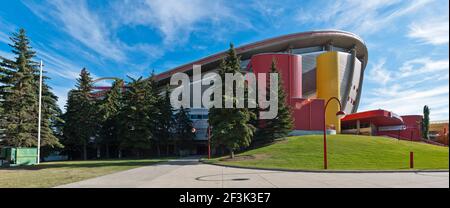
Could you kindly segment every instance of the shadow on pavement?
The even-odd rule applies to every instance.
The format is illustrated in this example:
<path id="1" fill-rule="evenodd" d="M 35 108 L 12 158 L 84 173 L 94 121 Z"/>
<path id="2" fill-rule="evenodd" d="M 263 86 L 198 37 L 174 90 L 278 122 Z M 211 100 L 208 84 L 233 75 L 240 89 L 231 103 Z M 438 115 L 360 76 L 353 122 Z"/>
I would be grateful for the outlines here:
<path id="1" fill-rule="evenodd" d="M 103 160 L 98 160 L 76 161 L 66 161 L 56 162 L 42 163 L 38 165 L 26 166 L 20 166 L 12 167 L 0 168 L 0 170 L 38 170 L 56 168 L 92 168 L 118 166 L 136 166 L 159 165 L 191 165 L 198 164 L 198 160 L 201 156 L 194 156 L 196 157 L 171 158 L 167 161 L 157 161 L 160 160 L 167 160 L 167 158 L 159 158 L 139 159 Z"/>

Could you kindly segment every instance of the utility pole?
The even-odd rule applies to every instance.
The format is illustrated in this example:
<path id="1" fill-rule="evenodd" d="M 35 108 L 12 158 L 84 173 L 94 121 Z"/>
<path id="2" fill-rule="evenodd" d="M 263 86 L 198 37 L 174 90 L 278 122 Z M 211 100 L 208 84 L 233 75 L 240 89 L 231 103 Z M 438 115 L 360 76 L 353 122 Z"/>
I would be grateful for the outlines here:
<path id="1" fill-rule="evenodd" d="M 42 86 L 43 62 L 41 59 L 40 63 L 40 67 L 39 84 L 39 96 L 38 113 L 38 136 L 37 153 L 37 164 L 41 163 L 40 162 L 40 151 L 41 133 L 41 116 L 42 98 Z"/>

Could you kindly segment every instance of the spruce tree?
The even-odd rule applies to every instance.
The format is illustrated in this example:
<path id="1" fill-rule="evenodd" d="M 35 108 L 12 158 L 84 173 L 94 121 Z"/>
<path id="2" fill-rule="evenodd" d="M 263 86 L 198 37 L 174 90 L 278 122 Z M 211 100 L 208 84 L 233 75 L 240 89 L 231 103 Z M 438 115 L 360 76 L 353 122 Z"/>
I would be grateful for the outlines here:
<path id="1" fill-rule="evenodd" d="M 109 158 L 110 156 L 110 146 L 117 146 L 119 141 L 118 132 L 119 118 L 118 116 L 122 106 L 122 97 L 124 88 L 124 84 L 123 80 L 116 80 L 113 84 L 111 88 L 106 94 L 104 98 L 98 101 L 98 115 L 97 117 L 99 121 L 98 134 L 98 143 L 105 146 L 106 153 L 106 157 Z"/>
<path id="2" fill-rule="evenodd" d="M 65 125 L 63 130 L 67 145 L 81 147 L 82 157 L 85 161 L 87 158 L 87 148 L 91 138 L 95 136 L 97 124 L 95 100 L 91 97 L 92 83 L 92 79 L 87 69 L 83 68 L 81 71 L 80 76 L 77 80 L 76 89 L 69 92 L 68 101 L 66 106 Z"/>
<path id="3" fill-rule="evenodd" d="M 58 129 L 58 125 L 62 122 L 61 115 L 62 113 L 57 103 L 58 97 L 52 92 L 50 87 L 43 81 L 42 92 L 42 104 L 41 111 L 42 109 L 41 138 L 41 145 L 46 147 L 55 148 L 61 148 L 64 146 L 60 142 L 57 136 L 59 134 Z"/>
<path id="4" fill-rule="evenodd" d="M 159 109 L 159 113 L 157 115 L 156 131 L 155 134 L 158 145 L 158 155 L 160 154 L 159 149 L 159 143 L 163 143 L 166 147 L 166 155 L 170 154 L 169 153 L 168 149 L 170 140 L 173 138 L 172 132 L 172 128 L 174 123 L 173 108 L 170 102 L 170 89 L 167 85 L 164 90 L 164 92 L 163 96 L 158 96 L 157 99 L 157 108 Z"/>
<path id="5" fill-rule="evenodd" d="M 153 70 L 150 75 L 150 77 L 142 81 L 145 82 L 146 106 L 145 110 L 149 120 L 146 121 L 150 132 L 152 136 L 151 140 L 156 147 L 158 156 L 161 155 L 161 146 L 164 145 L 166 146 L 166 154 L 168 151 L 168 142 L 170 134 L 166 134 L 165 129 L 171 124 L 164 121 L 164 124 L 160 123 L 160 119 L 169 113 L 170 109 L 167 109 L 163 106 L 165 101 L 163 96 L 161 98 L 161 93 L 158 87 L 155 77 L 155 73 Z"/>
<path id="6" fill-rule="evenodd" d="M 4 89 L 5 88 L 7 83 L 6 80 L 6 69 L 3 68 L 1 64 L 1 61 L 2 63 L 4 59 L 1 55 L 0 58 L 0 126 L 2 125 L 3 111 L 4 113 L 3 109 L 4 95 L 5 94 Z"/>
<path id="7" fill-rule="evenodd" d="M 156 107 L 156 97 L 154 97 L 154 93 L 151 85 L 148 80 L 144 80 L 140 79 L 133 79 L 128 85 L 127 91 L 124 96 L 123 109 L 120 113 L 120 129 L 119 133 L 120 137 L 120 149 L 128 149 L 132 150 L 136 157 L 140 157 L 143 150 L 148 150 L 151 146 L 151 142 L 154 138 L 153 131 L 156 115 L 159 111 Z"/>
<path id="8" fill-rule="evenodd" d="M 181 146 L 185 148 L 189 148 L 192 146 L 193 140 L 196 134 L 192 132 L 193 126 L 192 120 L 190 119 L 189 114 L 189 110 L 186 109 L 181 106 L 181 108 L 175 113 L 174 118 L 174 130 L 176 142 Z"/>
<path id="9" fill-rule="evenodd" d="M 0 70 L 0 106 L 2 106 L 4 112 L 0 119 L 0 129 L 4 128 L 7 137 L 6 144 L 14 146 L 23 146 L 28 147 L 37 145 L 38 111 L 39 75 L 39 64 L 31 59 L 35 58 L 35 53 L 30 46 L 30 42 L 24 29 L 20 29 L 18 33 L 14 33 L 11 38 L 12 44 L 8 45 L 12 48 L 12 52 L 15 56 L 15 60 L 11 60 L 1 57 Z M 46 83 L 49 78 L 44 75 L 42 86 L 42 112 L 41 135 L 41 146 L 56 147 L 62 147 L 57 138 L 54 134 L 52 125 L 59 115 L 60 110 L 57 104 L 57 98 Z"/>
<path id="10" fill-rule="evenodd" d="M 65 151 L 67 151 L 70 159 L 73 159 L 75 154 L 80 152 L 82 153 L 82 149 L 80 145 L 80 139 L 78 135 L 77 129 L 72 128 L 77 125 L 77 118 L 79 117 L 78 113 L 79 105 L 79 99 L 77 98 L 77 94 L 75 89 L 73 89 L 68 92 L 68 96 L 65 107 L 67 111 L 61 116 L 64 121 L 62 128 L 62 139 L 61 141 L 65 147 Z M 83 158 L 83 154 L 82 156 L 79 158 Z"/>
<path id="11" fill-rule="evenodd" d="M 8 93 L 7 87 L 8 88 L 10 87 L 9 76 L 10 72 L 11 74 L 11 70 L 3 67 L 4 63 L 3 65 L 4 60 L 7 60 L 4 57 L 0 56 L 0 139 L 3 137 L 4 129 L 6 126 L 6 119 L 3 108 L 5 100 L 6 93 Z"/>
<path id="12" fill-rule="evenodd" d="M 283 85 L 282 79 L 279 73 L 274 60 L 273 59 L 271 67 L 271 73 L 278 73 L 278 90 L 276 93 L 278 97 L 278 109 L 277 116 L 272 119 L 259 120 L 259 124 L 258 128 L 257 139 L 260 142 L 265 143 L 272 142 L 276 139 L 281 138 L 287 136 L 293 127 L 293 120 L 291 116 L 291 110 L 287 104 L 286 95 Z M 267 96 L 269 96 L 271 90 L 269 84 L 267 84 Z"/>
<path id="13" fill-rule="evenodd" d="M 238 100 L 236 96 L 235 89 L 232 97 L 225 97 L 225 86 L 222 84 L 222 107 L 224 107 L 225 100 L 231 99 L 233 103 L 234 108 L 210 108 L 209 113 L 209 123 L 212 128 L 211 142 L 216 146 L 223 145 L 229 150 L 231 158 L 234 158 L 234 151 L 238 150 L 241 148 L 249 146 L 253 136 L 255 128 L 250 123 L 251 119 L 255 116 L 248 108 L 236 108 L 236 104 Z M 225 73 L 241 73 L 240 61 L 240 57 L 237 56 L 232 43 L 229 48 L 227 56 L 220 65 L 219 74 L 223 81 L 225 80 Z"/>
<path id="14" fill-rule="evenodd" d="M 3 107 L 5 112 L 5 121 L 4 126 L 6 137 L 6 144 L 9 145 L 19 147 L 29 147 L 38 145 L 36 136 L 35 138 L 37 119 L 34 115 L 34 111 L 37 104 L 37 94 L 35 93 L 33 67 L 35 64 L 31 59 L 36 55 L 29 45 L 29 41 L 23 29 L 21 29 L 18 33 L 14 33 L 12 38 L 10 38 L 13 43 L 9 45 L 13 48 L 12 52 L 17 59 L 13 61 L 3 59 L 2 65 L 6 70 L 7 75 L 6 79 L 7 81 L 6 85 L 7 91 L 4 97 Z"/>

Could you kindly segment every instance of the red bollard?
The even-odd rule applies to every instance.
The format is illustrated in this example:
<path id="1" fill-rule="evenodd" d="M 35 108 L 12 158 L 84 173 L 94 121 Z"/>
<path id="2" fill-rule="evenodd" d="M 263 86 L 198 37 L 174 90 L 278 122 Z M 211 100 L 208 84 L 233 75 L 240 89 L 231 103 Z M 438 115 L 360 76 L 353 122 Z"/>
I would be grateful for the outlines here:
<path id="1" fill-rule="evenodd" d="M 414 167 L 414 153 L 412 152 L 410 152 L 410 169 L 413 169 Z"/>

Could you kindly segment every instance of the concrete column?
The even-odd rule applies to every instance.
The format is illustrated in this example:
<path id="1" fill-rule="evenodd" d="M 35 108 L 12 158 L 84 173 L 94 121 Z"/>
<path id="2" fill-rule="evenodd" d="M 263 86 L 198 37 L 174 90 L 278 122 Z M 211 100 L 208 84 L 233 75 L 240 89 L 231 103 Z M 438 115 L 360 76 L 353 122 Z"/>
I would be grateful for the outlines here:
<path id="1" fill-rule="evenodd" d="M 357 135 L 361 134 L 360 133 L 360 120 L 358 120 L 356 121 Z"/>
<path id="2" fill-rule="evenodd" d="M 327 43 L 325 46 L 325 50 L 328 51 L 333 51 L 333 43 L 331 40 L 328 42 Z"/>

